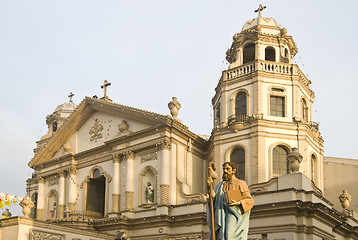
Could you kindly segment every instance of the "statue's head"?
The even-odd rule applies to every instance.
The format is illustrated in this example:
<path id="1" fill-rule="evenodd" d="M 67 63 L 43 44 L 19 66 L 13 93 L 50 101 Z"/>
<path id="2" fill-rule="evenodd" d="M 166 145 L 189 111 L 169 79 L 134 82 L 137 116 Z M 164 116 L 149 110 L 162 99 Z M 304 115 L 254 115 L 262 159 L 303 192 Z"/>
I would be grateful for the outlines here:
<path id="1" fill-rule="evenodd" d="M 226 162 L 222 165 L 223 167 L 223 181 L 227 181 L 231 180 L 234 175 L 235 175 L 236 171 L 236 164 L 233 162 Z"/>
<path id="2" fill-rule="evenodd" d="M 151 183 L 149 182 L 147 182 L 147 186 L 151 186 Z"/>

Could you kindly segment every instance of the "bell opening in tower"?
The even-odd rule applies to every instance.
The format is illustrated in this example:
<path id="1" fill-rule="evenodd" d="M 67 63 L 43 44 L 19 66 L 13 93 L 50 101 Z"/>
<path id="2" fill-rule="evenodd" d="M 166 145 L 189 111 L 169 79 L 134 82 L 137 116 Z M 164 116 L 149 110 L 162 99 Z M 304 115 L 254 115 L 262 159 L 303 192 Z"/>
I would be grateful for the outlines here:
<path id="1" fill-rule="evenodd" d="M 255 60 L 255 44 L 251 43 L 249 44 L 248 44 L 244 47 L 243 54 L 243 64 L 245 64 Z"/>

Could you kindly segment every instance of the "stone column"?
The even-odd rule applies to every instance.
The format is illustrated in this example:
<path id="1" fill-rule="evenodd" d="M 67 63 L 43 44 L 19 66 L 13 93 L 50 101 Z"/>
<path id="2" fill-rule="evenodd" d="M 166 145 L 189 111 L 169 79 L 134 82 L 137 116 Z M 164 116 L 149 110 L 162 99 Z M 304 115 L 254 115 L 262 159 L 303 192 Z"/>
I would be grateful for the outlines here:
<path id="1" fill-rule="evenodd" d="M 39 220 L 43 220 L 44 218 L 44 208 L 45 194 L 44 192 L 45 182 L 44 178 L 40 177 L 37 178 L 38 182 L 38 189 L 37 206 L 37 219 Z"/>
<path id="2" fill-rule="evenodd" d="M 119 213 L 120 209 L 120 170 L 119 157 L 118 155 L 114 155 L 113 158 L 113 183 L 112 188 L 113 186 L 112 193 L 112 212 L 115 213 Z"/>
<path id="3" fill-rule="evenodd" d="M 168 205 L 169 203 L 170 179 L 170 142 L 165 140 L 161 144 L 161 156 L 162 154 L 160 165 L 160 204 L 163 205 Z"/>
<path id="4" fill-rule="evenodd" d="M 127 167 L 126 165 L 127 170 L 126 175 L 127 179 L 126 180 L 125 201 L 125 206 L 126 210 L 131 210 L 133 209 L 134 185 L 134 162 L 135 156 L 133 152 L 130 151 L 125 154 L 125 155 L 127 162 Z"/>
<path id="5" fill-rule="evenodd" d="M 70 176 L 69 182 L 70 180 L 69 186 L 69 190 L 68 194 L 69 198 L 68 206 L 71 213 L 75 212 L 76 211 L 76 207 L 77 189 L 77 170 L 75 166 L 74 166 L 70 168 L 69 173 L 69 178 Z"/>
<path id="6" fill-rule="evenodd" d="M 59 187 L 58 204 L 58 216 L 59 218 L 63 218 L 64 217 L 65 203 L 65 179 L 66 173 L 65 171 L 61 171 L 57 174 L 59 174 Z"/>

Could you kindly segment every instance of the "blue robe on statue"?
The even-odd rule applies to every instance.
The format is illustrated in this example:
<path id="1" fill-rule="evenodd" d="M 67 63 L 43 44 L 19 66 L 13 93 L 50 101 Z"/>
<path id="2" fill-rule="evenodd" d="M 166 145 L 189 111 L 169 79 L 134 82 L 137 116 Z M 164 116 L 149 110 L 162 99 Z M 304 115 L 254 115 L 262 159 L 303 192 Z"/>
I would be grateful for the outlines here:
<path id="1" fill-rule="evenodd" d="M 230 182 L 231 187 L 228 188 L 232 189 L 233 188 L 241 191 L 245 197 L 245 199 L 241 200 L 241 206 L 230 206 L 226 203 L 225 198 L 225 194 L 223 188 L 224 182 L 218 183 L 214 190 L 216 196 L 213 198 L 213 202 L 215 221 L 215 228 L 216 238 L 223 240 L 247 240 L 249 225 L 250 210 L 253 206 L 253 200 L 250 193 L 248 188 L 246 182 L 235 178 L 231 184 Z M 212 236 L 210 207 L 208 203 L 207 208 L 207 220 L 209 224 L 210 236 Z"/>

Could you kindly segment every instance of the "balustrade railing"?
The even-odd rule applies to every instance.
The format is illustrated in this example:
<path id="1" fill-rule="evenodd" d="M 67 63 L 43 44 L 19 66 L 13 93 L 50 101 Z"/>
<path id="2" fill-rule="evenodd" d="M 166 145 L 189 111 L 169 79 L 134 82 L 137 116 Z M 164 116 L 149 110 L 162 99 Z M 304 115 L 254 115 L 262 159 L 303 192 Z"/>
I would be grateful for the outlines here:
<path id="1" fill-rule="evenodd" d="M 255 65 L 253 61 L 252 63 L 251 63 L 231 69 L 226 71 L 226 79 L 224 80 L 228 80 L 251 73 L 255 71 Z"/>
<path id="2" fill-rule="evenodd" d="M 282 74 L 286 74 L 291 75 L 292 73 L 292 66 L 291 64 L 275 62 L 267 61 L 259 61 L 259 70 L 267 72 L 278 73 Z"/>
<path id="3" fill-rule="evenodd" d="M 293 64 L 278 62 L 259 60 L 254 61 L 225 71 L 222 77 L 224 81 L 235 79 L 235 78 L 247 75 L 256 71 L 260 71 L 288 75 L 295 75 L 299 77 L 299 81 L 306 87 L 310 86 L 311 82 L 303 73 L 298 67 L 297 65 Z"/>
<path id="4" fill-rule="evenodd" d="M 233 123 L 242 123 L 250 121 L 250 116 L 249 116 L 245 114 L 246 115 L 242 114 L 244 115 L 232 115 L 228 117 L 228 123 L 229 125 Z"/>

